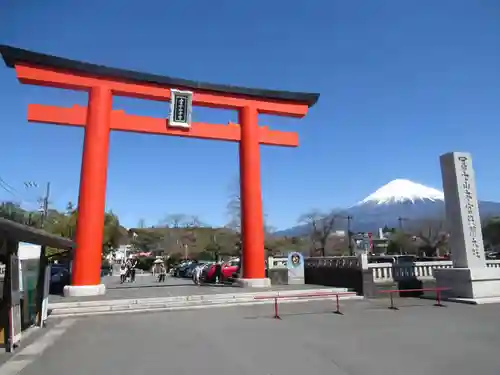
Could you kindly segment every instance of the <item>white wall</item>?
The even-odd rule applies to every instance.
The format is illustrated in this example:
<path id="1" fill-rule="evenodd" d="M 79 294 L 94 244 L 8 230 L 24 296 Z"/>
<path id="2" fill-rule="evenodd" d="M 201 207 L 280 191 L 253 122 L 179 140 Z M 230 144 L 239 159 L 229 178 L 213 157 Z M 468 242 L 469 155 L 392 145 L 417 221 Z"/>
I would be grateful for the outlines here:
<path id="1" fill-rule="evenodd" d="M 18 254 L 19 260 L 35 259 L 39 259 L 40 258 L 41 246 L 39 245 L 35 245 L 33 244 L 20 242 L 19 245 Z"/>

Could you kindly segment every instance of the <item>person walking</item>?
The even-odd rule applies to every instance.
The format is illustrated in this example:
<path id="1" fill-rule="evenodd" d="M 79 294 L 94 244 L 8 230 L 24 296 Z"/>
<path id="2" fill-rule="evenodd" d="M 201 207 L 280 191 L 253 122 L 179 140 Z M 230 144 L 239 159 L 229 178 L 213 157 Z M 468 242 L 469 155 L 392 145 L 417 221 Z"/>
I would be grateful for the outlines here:
<path id="1" fill-rule="evenodd" d="M 130 269 L 130 274 L 131 282 L 133 283 L 135 282 L 136 272 L 137 263 L 138 263 L 137 259 L 132 259 Z"/>
<path id="2" fill-rule="evenodd" d="M 159 282 L 165 282 L 166 278 L 166 272 L 167 274 L 166 268 L 164 264 L 162 264 L 161 263 L 160 268 L 158 279 Z"/>
<path id="3" fill-rule="evenodd" d="M 123 262 L 120 267 L 120 283 L 123 284 L 125 282 L 127 273 L 127 268 L 125 264 Z"/>
<path id="4" fill-rule="evenodd" d="M 201 285 L 201 275 L 204 268 L 204 265 L 198 265 L 195 269 L 193 273 L 193 280 L 196 285 Z"/>

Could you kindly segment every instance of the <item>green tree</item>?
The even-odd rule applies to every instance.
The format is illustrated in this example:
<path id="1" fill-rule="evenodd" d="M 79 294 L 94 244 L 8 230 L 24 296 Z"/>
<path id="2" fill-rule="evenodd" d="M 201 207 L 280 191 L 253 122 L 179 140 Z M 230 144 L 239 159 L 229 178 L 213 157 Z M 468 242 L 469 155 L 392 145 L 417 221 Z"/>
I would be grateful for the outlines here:
<path id="1" fill-rule="evenodd" d="M 487 248 L 499 246 L 500 244 L 500 217 L 492 217 L 487 219 L 483 226 L 482 230 L 484 243 Z"/>
<path id="2" fill-rule="evenodd" d="M 9 202 L 3 202 L 0 206 L 0 217 L 13 221 L 18 223 L 25 224 L 28 218 L 27 212 L 21 208 L 19 204 L 13 202 L 7 201 Z"/>
<path id="3" fill-rule="evenodd" d="M 413 254 L 417 253 L 417 249 L 415 243 L 412 239 L 410 235 L 400 230 L 395 230 L 390 236 L 386 252 L 393 255 L 397 254 L 406 253 Z"/>
<path id="4" fill-rule="evenodd" d="M 103 256 L 107 255 L 113 250 L 119 247 L 120 243 L 124 236 L 124 230 L 120 225 L 118 217 L 111 211 L 105 214 L 104 226 L 103 241 Z"/>

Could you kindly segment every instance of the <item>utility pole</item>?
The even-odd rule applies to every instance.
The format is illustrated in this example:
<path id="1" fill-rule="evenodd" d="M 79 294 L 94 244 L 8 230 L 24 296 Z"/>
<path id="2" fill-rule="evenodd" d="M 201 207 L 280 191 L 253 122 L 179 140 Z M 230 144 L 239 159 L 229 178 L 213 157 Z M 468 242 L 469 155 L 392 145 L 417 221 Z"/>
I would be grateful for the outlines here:
<path id="1" fill-rule="evenodd" d="M 41 226 L 43 229 L 45 221 L 48 215 L 48 209 L 50 193 L 50 182 L 47 182 L 45 195 L 42 199 L 42 205 L 41 209 L 42 213 L 41 220 Z"/>
<path id="2" fill-rule="evenodd" d="M 353 216 L 349 215 L 345 216 L 340 216 L 340 218 L 348 220 L 347 221 L 348 239 L 349 243 L 348 244 L 349 249 L 349 253 L 351 256 L 354 255 L 353 252 L 352 240 L 351 223 Z"/>
<path id="3" fill-rule="evenodd" d="M 402 235 L 404 235 L 403 222 L 409 220 L 408 218 L 400 217 L 398 217 L 399 227 L 399 229 Z M 400 255 L 403 255 L 403 250 L 401 246 L 400 247 Z"/>
<path id="4" fill-rule="evenodd" d="M 398 217 L 399 227 L 400 231 L 403 231 L 403 222 L 409 220 L 408 218 L 400 217 Z"/>

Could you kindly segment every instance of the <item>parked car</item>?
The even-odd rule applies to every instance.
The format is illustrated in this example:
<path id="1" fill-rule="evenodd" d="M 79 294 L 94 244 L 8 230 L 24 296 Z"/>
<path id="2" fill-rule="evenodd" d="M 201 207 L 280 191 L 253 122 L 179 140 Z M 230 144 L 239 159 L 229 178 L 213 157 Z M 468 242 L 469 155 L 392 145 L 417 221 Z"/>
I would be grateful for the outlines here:
<path id="1" fill-rule="evenodd" d="M 50 286 L 50 294 L 62 294 L 65 286 L 70 284 L 71 280 L 70 271 L 68 267 L 64 265 L 52 264 L 50 269 L 51 273 Z"/>
<path id="2" fill-rule="evenodd" d="M 191 262 L 189 261 L 184 261 L 178 264 L 179 265 L 174 266 L 173 271 L 173 273 L 172 273 L 174 277 L 179 277 L 179 273 L 181 269 L 183 269 L 188 266 Z"/>
<path id="3" fill-rule="evenodd" d="M 234 278 L 234 274 L 238 273 L 240 262 L 239 258 L 225 263 L 221 264 L 221 271 L 223 280 L 222 281 L 226 280 L 230 280 Z M 215 276 L 216 264 L 213 264 L 207 269 L 206 274 L 203 275 L 205 282 L 211 283 L 215 282 Z"/>
<path id="4" fill-rule="evenodd" d="M 112 276 L 113 272 L 112 267 L 102 267 L 101 270 L 101 277 L 106 276 Z"/>
<path id="5" fill-rule="evenodd" d="M 191 261 L 180 267 L 179 268 L 177 272 L 177 277 L 181 277 L 182 278 L 187 277 L 186 274 L 190 267 L 195 267 L 197 263 L 196 261 Z"/>

